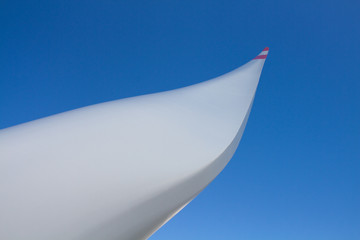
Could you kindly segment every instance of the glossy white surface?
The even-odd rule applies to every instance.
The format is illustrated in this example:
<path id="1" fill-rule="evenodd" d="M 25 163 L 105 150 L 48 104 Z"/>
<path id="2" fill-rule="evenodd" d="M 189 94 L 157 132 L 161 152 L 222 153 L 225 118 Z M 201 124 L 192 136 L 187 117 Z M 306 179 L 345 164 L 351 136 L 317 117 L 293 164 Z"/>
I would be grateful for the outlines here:
<path id="1" fill-rule="evenodd" d="M 90 106 L 59 114 L 6 129 L 0 131 L 0 239 L 13 240 L 123 240 L 146 239 L 188 203 L 217 176 L 226 165 L 235 151 L 245 127 L 265 59 L 256 59 L 227 74 L 205 82 L 176 90 L 124 99 Z"/>

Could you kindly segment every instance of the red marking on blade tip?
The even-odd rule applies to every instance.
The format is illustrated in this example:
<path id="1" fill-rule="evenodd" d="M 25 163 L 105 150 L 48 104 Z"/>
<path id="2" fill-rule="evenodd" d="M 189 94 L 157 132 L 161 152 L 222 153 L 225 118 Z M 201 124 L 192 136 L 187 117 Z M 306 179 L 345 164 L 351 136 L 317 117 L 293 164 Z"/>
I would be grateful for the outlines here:
<path id="1" fill-rule="evenodd" d="M 259 55 L 254 58 L 255 59 L 266 59 L 267 55 Z"/>

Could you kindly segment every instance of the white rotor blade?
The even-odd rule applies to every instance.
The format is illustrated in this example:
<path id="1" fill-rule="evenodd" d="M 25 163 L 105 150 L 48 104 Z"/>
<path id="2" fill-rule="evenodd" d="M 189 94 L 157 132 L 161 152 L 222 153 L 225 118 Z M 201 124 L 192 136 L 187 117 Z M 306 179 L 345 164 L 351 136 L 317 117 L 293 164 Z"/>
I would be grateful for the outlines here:
<path id="1" fill-rule="evenodd" d="M 187 87 L 170 91 L 124 99 L 90 106 L 59 114 L 9 128 L 0 131 L 0 240 L 123 240 L 146 239 L 186 205 L 218 175 L 234 154 L 243 132 L 249 115 L 260 75 L 268 51 L 266 47 L 263 52 L 245 65 L 227 74 L 205 82 Z"/>

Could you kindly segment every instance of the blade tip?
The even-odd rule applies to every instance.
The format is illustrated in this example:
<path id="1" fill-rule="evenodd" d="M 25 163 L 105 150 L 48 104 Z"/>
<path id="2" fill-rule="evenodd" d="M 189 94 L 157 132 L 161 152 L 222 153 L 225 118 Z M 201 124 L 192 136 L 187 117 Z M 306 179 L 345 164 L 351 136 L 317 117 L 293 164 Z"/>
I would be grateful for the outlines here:
<path id="1" fill-rule="evenodd" d="M 266 59 L 267 55 L 268 55 L 269 47 L 265 47 L 261 53 L 257 56 L 253 59 Z"/>

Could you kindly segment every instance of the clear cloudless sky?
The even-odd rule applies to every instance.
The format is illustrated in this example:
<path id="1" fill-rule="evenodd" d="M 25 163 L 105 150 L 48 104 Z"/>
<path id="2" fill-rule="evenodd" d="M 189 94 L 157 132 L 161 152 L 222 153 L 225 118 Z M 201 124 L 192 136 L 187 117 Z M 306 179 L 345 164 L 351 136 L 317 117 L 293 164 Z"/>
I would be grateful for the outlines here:
<path id="1" fill-rule="evenodd" d="M 1 0 L 0 5 L 0 129 L 65 111 L 101 102 L 177 88 L 197 83 L 223 74 L 249 61 L 265 47 L 270 47 L 270 52 L 264 67 L 250 119 L 237 152 L 225 170 L 188 206 L 149 239 L 151 240 L 206 239 L 289 240 L 360 240 L 360 43 L 360 1 L 309 0 L 299 1 L 278 0 L 274 1 L 247 0 L 227 1 L 166 0 L 141 1 L 89 0 L 85 1 L 61 0 L 35 0 L 31 1 Z"/>

